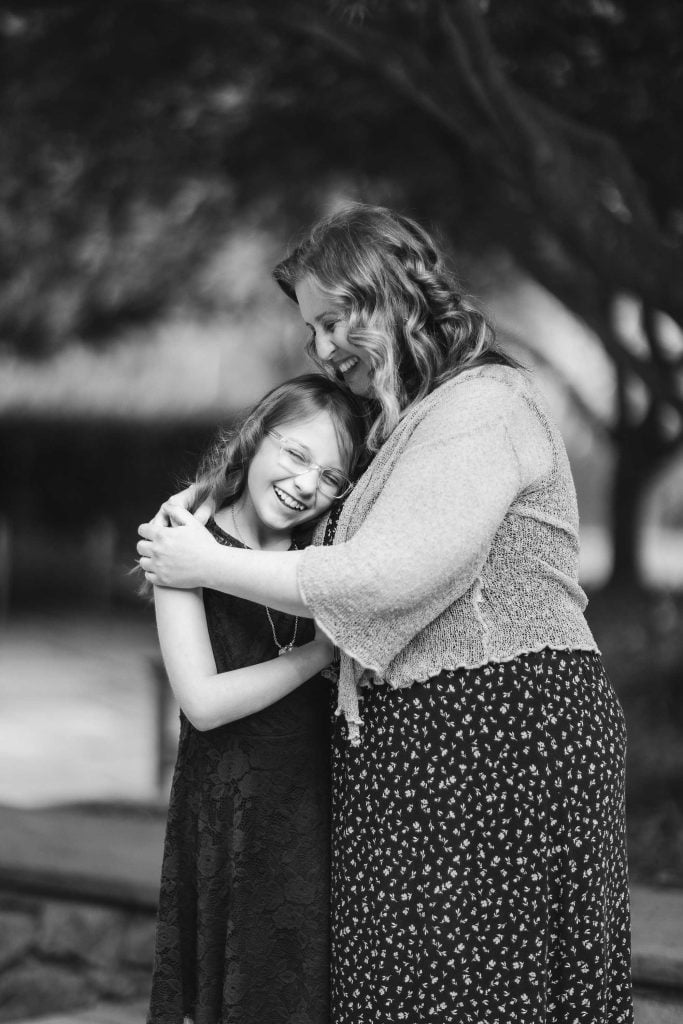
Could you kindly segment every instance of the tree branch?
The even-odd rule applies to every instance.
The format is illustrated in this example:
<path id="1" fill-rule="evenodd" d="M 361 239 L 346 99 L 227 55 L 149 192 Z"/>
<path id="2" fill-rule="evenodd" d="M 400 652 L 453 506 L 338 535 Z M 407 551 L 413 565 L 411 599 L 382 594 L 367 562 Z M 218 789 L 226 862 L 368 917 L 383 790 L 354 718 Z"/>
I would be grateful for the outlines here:
<path id="1" fill-rule="evenodd" d="M 342 25 L 304 5 L 295 25 L 288 19 L 288 29 L 315 40 L 383 81 L 432 119 L 438 128 L 479 159 L 483 159 L 494 175 L 502 177 L 535 207 L 540 218 L 582 262 L 587 262 L 615 289 L 643 294 L 649 303 L 683 324 L 683 301 L 678 284 L 683 277 L 683 251 L 661 233 L 638 180 L 616 143 L 601 133 L 576 124 L 520 91 L 502 71 L 474 0 L 455 0 L 447 6 L 440 4 L 442 32 L 448 46 L 426 64 L 422 48 L 397 38 L 386 21 L 386 32 Z"/>

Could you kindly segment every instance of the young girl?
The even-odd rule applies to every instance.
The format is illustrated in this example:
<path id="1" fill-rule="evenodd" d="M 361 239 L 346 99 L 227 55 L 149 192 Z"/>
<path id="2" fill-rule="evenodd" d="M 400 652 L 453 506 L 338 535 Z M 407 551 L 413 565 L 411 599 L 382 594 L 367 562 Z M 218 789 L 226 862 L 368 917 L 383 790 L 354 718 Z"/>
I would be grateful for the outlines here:
<path id="1" fill-rule="evenodd" d="M 332 658 L 332 647 L 308 620 L 210 590 L 182 591 L 155 587 L 155 606 L 160 644 L 167 675 L 181 708 L 181 733 L 170 801 L 163 863 L 149 1024 L 229 1024 L 278 1024 L 328 1024 L 329 776 L 328 687 L 318 675 Z M 313 373 L 285 383 L 265 396 L 231 437 L 222 437 L 206 458 L 197 479 L 196 504 L 208 498 L 217 510 L 208 527 L 220 545 L 283 552 L 304 545 L 303 528 L 348 492 L 362 442 L 363 419 L 347 394 L 331 380 Z"/>

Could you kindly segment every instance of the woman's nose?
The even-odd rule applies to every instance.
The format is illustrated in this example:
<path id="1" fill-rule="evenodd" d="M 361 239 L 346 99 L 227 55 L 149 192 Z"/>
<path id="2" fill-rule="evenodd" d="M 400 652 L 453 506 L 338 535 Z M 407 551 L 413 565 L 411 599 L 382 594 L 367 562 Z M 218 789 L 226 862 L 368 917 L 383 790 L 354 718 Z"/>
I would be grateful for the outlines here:
<path id="1" fill-rule="evenodd" d="M 336 348 L 332 337 L 331 332 L 321 330 L 316 332 L 315 339 L 315 348 L 318 358 L 323 361 L 329 360 Z"/>

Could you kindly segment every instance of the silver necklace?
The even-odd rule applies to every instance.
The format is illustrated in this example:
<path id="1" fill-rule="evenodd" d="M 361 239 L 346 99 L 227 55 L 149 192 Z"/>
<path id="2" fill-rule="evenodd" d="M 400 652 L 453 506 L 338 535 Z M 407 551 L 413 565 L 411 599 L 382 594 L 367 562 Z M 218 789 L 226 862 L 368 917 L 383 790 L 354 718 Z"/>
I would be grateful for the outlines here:
<path id="1" fill-rule="evenodd" d="M 264 605 L 274 641 L 277 649 L 278 656 L 286 655 L 291 652 L 294 648 L 297 636 L 299 617 L 295 616 L 294 628 L 292 637 L 288 644 L 282 645 L 277 636 L 269 607 Z M 249 547 L 244 540 L 239 529 L 235 513 L 235 504 L 230 506 L 231 517 L 237 537 L 245 547 Z M 292 546 L 297 549 L 296 544 L 292 541 Z"/>

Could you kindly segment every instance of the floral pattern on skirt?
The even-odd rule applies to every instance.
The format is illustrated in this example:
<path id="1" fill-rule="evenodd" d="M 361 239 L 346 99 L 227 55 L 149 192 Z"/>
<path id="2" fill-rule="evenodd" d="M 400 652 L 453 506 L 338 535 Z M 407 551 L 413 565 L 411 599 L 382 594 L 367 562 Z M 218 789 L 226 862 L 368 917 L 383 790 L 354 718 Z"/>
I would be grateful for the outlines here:
<path id="1" fill-rule="evenodd" d="M 341 720 L 336 719 L 333 760 L 332 947 L 332 1019 L 335 1024 L 390 1024 L 435 1021 L 462 1024 L 627 1024 L 632 1021 L 629 908 L 624 825 L 624 724 L 622 710 L 596 653 L 548 649 L 472 670 L 450 671 L 404 690 L 377 686 L 364 691 L 362 745 L 350 747 Z"/>

